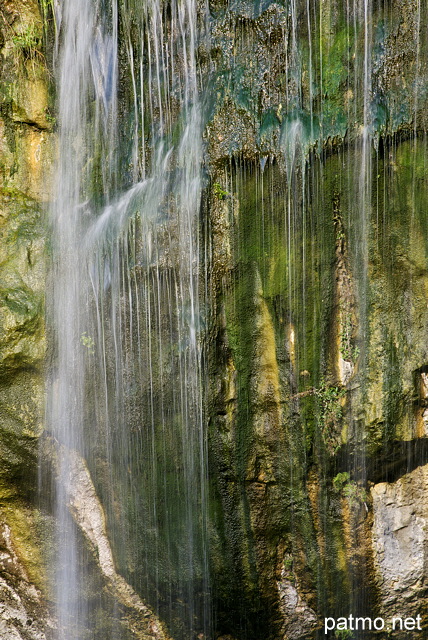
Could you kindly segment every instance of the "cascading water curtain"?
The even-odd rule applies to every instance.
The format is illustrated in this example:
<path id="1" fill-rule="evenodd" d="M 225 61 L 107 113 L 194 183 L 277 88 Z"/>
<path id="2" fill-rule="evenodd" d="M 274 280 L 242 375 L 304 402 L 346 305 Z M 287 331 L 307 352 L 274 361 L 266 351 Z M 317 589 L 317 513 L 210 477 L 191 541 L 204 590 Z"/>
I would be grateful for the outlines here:
<path id="1" fill-rule="evenodd" d="M 53 222 L 52 320 L 54 340 L 54 365 L 49 387 L 48 420 L 56 451 L 56 506 L 58 526 L 58 547 L 55 577 L 59 640 L 74 640 L 99 637 L 87 592 L 89 569 L 81 550 L 85 540 L 69 514 L 73 457 L 76 452 L 86 461 L 105 514 L 117 571 L 168 624 L 175 638 L 209 637 L 210 602 L 206 539 L 206 450 L 201 390 L 199 250 L 198 219 L 201 188 L 201 124 L 195 56 L 196 38 L 196 9 L 193 0 L 176 1 L 164 6 L 159 0 L 140 1 L 64 0 L 58 6 L 59 50 L 57 61 L 59 80 L 59 160 Z M 112 637 L 123 638 L 118 626 Z"/>

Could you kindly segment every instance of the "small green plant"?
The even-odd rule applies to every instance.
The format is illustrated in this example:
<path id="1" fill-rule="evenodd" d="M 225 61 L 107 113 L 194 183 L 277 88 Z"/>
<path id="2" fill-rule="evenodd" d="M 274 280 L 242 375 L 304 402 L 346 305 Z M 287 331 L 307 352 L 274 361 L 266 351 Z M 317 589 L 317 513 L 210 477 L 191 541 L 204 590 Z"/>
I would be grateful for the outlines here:
<path id="1" fill-rule="evenodd" d="M 321 420 L 323 421 L 328 417 L 340 418 L 342 415 L 342 407 L 339 401 L 346 395 L 346 390 L 337 386 L 328 386 L 322 378 L 320 387 L 315 392 L 321 402 Z"/>
<path id="2" fill-rule="evenodd" d="M 319 413 L 318 417 L 319 423 L 325 444 L 329 453 L 334 455 L 340 445 L 340 426 L 343 413 L 341 399 L 346 395 L 346 390 L 338 386 L 329 386 L 322 378 L 320 387 L 314 391 L 319 400 Z"/>
<path id="3" fill-rule="evenodd" d="M 341 472 L 334 477 L 332 482 L 334 490 L 348 500 L 351 507 L 356 507 L 364 504 L 367 509 L 366 503 L 368 498 L 366 490 L 356 482 L 351 480 L 349 472 Z"/>
<path id="4" fill-rule="evenodd" d="M 90 336 L 85 332 L 83 332 L 80 339 L 83 346 L 87 348 L 88 352 L 91 356 L 95 354 L 95 343 L 92 337 Z"/>
<path id="5" fill-rule="evenodd" d="M 213 184 L 213 192 L 214 196 L 218 199 L 223 200 L 229 195 L 227 191 L 223 189 L 221 185 L 217 182 Z"/>
<path id="6" fill-rule="evenodd" d="M 13 34 L 11 39 L 13 46 L 12 51 L 15 65 L 18 67 L 21 65 L 26 66 L 28 71 L 27 63 L 30 63 L 34 74 L 36 70 L 36 63 L 44 63 L 45 59 L 42 50 L 42 32 L 41 27 L 37 26 L 33 23 L 30 23 L 21 30 Z"/>
<path id="7" fill-rule="evenodd" d="M 341 492 L 345 484 L 346 485 L 350 480 L 350 474 L 347 472 L 339 472 L 333 479 L 333 487 L 336 492 Z"/>
<path id="8" fill-rule="evenodd" d="M 359 347 L 353 344 L 352 338 L 354 330 L 354 325 L 351 311 L 345 309 L 343 304 L 340 309 L 341 326 L 340 339 L 340 351 L 343 359 L 349 362 L 355 363 L 359 355 L 360 351 Z"/>
<path id="9" fill-rule="evenodd" d="M 53 116 L 49 110 L 50 109 L 46 109 L 45 113 L 46 121 L 52 125 L 54 127 L 56 124 L 57 120 L 55 116 Z"/>
<path id="10" fill-rule="evenodd" d="M 34 23 L 29 23 L 23 30 L 13 35 L 12 39 L 17 55 L 21 56 L 25 59 L 30 59 L 38 55 L 42 56 L 40 49 L 42 42 L 41 33 Z"/>
<path id="11" fill-rule="evenodd" d="M 355 482 L 351 481 L 344 486 L 342 492 L 345 498 L 347 498 L 349 502 L 351 507 L 356 507 L 364 504 L 365 506 L 368 498 L 366 490 L 360 485 Z"/>
<path id="12" fill-rule="evenodd" d="M 352 631 L 348 629 L 344 629 L 342 630 L 336 630 L 335 633 L 335 638 L 338 640 L 351 640 L 352 636 Z"/>

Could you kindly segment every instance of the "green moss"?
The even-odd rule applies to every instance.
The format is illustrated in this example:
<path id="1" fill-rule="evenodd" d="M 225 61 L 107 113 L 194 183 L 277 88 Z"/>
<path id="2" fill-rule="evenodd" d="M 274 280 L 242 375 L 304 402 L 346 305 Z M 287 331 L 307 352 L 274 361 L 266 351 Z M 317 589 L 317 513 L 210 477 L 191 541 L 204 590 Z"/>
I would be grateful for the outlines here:
<path id="1" fill-rule="evenodd" d="M 376 450 L 405 433 L 414 438 L 414 371 L 428 361 L 428 351 L 419 329 L 427 325 L 426 294 L 428 289 L 426 237 L 428 232 L 423 197 L 426 186 L 426 147 L 422 140 L 372 152 L 371 194 L 362 225 L 360 180 L 361 152 L 357 147 L 312 163 L 311 169 L 298 164 L 291 180 L 274 165 L 267 163 L 262 172 L 249 163 L 238 164 L 227 181 L 231 226 L 232 270 L 219 294 L 225 324 L 224 347 L 236 370 L 236 396 L 230 413 L 217 398 L 217 409 L 225 413 L 212 419 L 211 428 L 221 431 L 211 444 L 224 464 L 215 492 L 216 522 L 221 522 L 217 553 L 235 555 L 236 591 L 240 584 L 250 600 L 264 573 L 260 544 L 275 550 L 278 539 L 285 539 L 291 530 L 290 512 L 285 505 L 293 503 L 293 536 L 305 547 L 310 565 L 325 591 L 319 595 L 327 609 L 334 607 L 334 594 L 339 583 L 346 598 L 352 592 L 352 562 L 347 553 L 349 522 L 344 526 L 343 497 L 348 508 L 365 511 L 365 488 L 347 477 L 335 478 L 333 491 L 330 465 L 344 439 L 360 456 Z M 260 390 L 264 361 L 260 354 L 261 316 L 269 317 L 279 381 L 280 419 L 274 402 L 261 399 Z M 307 506 L 304 476 L 310 463 L 329 479 L 320 489 L 318 510 L 327 516 L 315 542 L 310 514 L 304 513 Z M 275 488 L 277 517 L 267 507 L 262 526 L 259 519 L 259 504 L 254 487 L 263 472 Z M 339 356 L 353 364 L 348 390 L 336 379 Z M 342 272 L 344 304 L 338 303 L 337 280 L 340 268 Z M 316 563 L 317 543 L 322 538 L 326 562 Z M 343 222 L 339 234 L 334 221 L 338 201 Z M 233 516 L 233 541 L 226 540 L 230 532 L 225 523 Z M 368 261 L 364 269 L 362 246 L 368 247 Z M 269 425 L 260 438 L 259 425 Z"/>
<path id="2" fill-rule="evenodd" d="M 0 281 L 0 301 L 14 314 L 21 316 L 26 316 L 30 321 L 41 312 L 40 301 L 36 295 L 27 287 L 18 287 L 16 288 L 2 287 Z"/>
<path id="3" fill-rule="evenodd" d="M 12 253 L 13 246 L 17 244 L 38 238 L 42 233 L 42 224 L 40 208 L 40 204 L 16 189 L 6 188 L 0 189 L 0 201 L 2 208 L 6 210 L 5 215 L 0 222 L 0 231 L 2 240 L 11 246 L 10 252 Z"/>
<path id="4" fill-rule="evenodd" d="M 343 399 L 347 391 L 336 386 L 329 386 L 322 378 L 320 387 L 314 391 L 319 402 L 318 419 L 318 428 L 322 435 L 325 446 L 330 454 L 336 453 L 341 444 L 340 436 L 341 432 L 341 425 L 343 414 Z"/>
<path id="5" fill-rule="evenodd" d="M 19 31 L 12 36 L 12 41 L 15 48 L 16 55 L 21 56 L 24 58 L 32 58 L 37 55 L 41 55 L 42 34 L 40 26 L 33 23 L 28 23 Z"/>
<path id="6" fill-rule="evenodd" d="M 0 376 L 11 376 L 13 371 L 40 363 L 43 351 L 44 263 L 43 250 L 44 244 L 42 239 L 43 229 L 39 206 L 31 199 L 16 191 L 3 190 L 0 195 L 1 206 L 5 214 L 0 222 L 0 234 L 2 242 L 0 248 L 0 315 L 2 319 L 0 333 L 1 355 Z"/>
<path id="7" fill-rule="evenodd" d="M 47 520 L 41 513 L 18 500 L 6 501 L 0 497 L 0 512 L 3 520 L 7 523 L 11 530 L 12 542 L 15 551 L 27 574 L 29 581 L 42 591 L 44 596 L 48 598 L 49 592 L 47 578 L 48 574 L 45 554 L 53 537 L 52 527 L 47 526 Z"/>

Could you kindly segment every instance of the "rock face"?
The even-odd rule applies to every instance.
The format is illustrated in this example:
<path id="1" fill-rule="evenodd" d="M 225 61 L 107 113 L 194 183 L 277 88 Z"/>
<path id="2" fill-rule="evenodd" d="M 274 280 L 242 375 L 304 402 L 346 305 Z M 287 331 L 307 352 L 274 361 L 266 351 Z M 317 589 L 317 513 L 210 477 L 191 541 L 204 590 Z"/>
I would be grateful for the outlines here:
<path id="1" fill-rule="evenodd" d="M 68 452 L 63 448 L 58 450 L 52 455 L 67 457 L 70 476 L 67 481 L 68 491 L 68 506 L 75 521 L 91 547 L 93 553 L 97 559 L 97 564 L 106 581 L 113 598 L 128 613 L 123 616 L 134 638 L 141 640 L 169 640 L 160 622 L 132 588 L 116 571 L 112 550 L 107 534 L 105 517 L 102 506 L 99 501 L 89 472 L 84 460 L 75 452 Z"/>
<path id="2" fill-rule="evenodd" d="M 412 465 L 424 463 L 424 444 L 418 445 L 417 438 L 425 435 L 426 405 L 424 384 L 426 345 L 427 230 L 422 196 L 426 183 L 426 146 L 405 138 L 426 129 L 427 101 L 418 84 L 427 75 L 427 42 L 419 28 L 427 23 L 427 10 L 411 0 L 381 6 L 372 2 L 364 19 L 364 3 L 354 3 L 355 30 L 350 28 L 343 4 L 334 2 L 316 3 L 317 11 L 307 13 L 305 2 L 289 4 L 289 14 L 277 4 L 234 3 L 214 14 L 214 41 L 220 43 L 214 62 L 218 93 L 207 142 L 213 182 L 210 202 L 212 261 L 210 266 L 213 326 L 210 359 L 210 449 L 217 532 L 214 571 L 223 632 L 237 637 L 244 618 L 250 638 L 316 637 L 320 617 L 355 614 L 380 615 L 390 584 L 382 591 L 377 547 L 370 544 L 380 532 L 367 487 L 369 460 L 385 461 L 385 478 L 393 465 L 396 477 L 409 471 L 404 455 L 388 458 L 391 445 L 408 439 L 415 443 Z M 407 77 L 416 93 L 405 96 Z M 411 36 L 418 44 L 418 50 L 406 43 Z M 317 150 L 305 164 L 309 148 Z M 364 143 L 364 125 L 371 130 Z M 281 585 L 275 594 L 271 584 Z"/>
<path id="3" fill-rule="evenodd" d="M 31 581 L 15 551 L 12 540 L 11 528 L 6 524 L 2 524 L 0 531 L 0 631 L 3 640 L 45 640 L 53 630 L 54 624 L 47 613 L 43 596 Z"/>
<path id="4" fill-rule="evenodd" d="M 52 139 L 45 118 L 40 115 L 47 110 L 47 71 L 40 48 L 42 33 L 41 17 L 36 3 L 24 3 L 22 11 L 12 2 L 2 4 L 1 94 L 2 98 L 0 116 L 0 168 L 2 179 L 0 197 L 0 229 L 1 237 L 0 260 L 0 375 L 2 381 L 2 401 L 0 410 L 3 470 L 18 473 L 22 458 L 34 456 L 35 439 L 40 433 L 43 408 L 43 379 L 42 372 L 45 353 L 44 335 L 45 251 L 45 217 L 42 207 L 48 196 L 48 187 L 44 170 L 52 161 Z M 22 39 L 30 24 L 32 29 L 31 50 L 27 51 Z"/>
<path id="5" fill-rule="evenodd" d="M 206 167 L 209 179 L 203 199 L 209 325 L 206 346 L 209 387 L 206 398 L 209 466 L 209 550 L 213 597 L 218 637 L 230 640 L 294 640 L 317 637 L 321 617 L 353 614 L 426 616 L 428 490 L 427 449 L 420 439 L 427 437 L 428 309 L 427 143 L 423 136 L 428 125 L 427 82 L 428 75 L 427 6 L 414 0 L 371 3 L 369 20 L 364 15 L 365 2 L 355 2 L 348 16 L 342 2 L 224 2 L 213 0 L 206 23 L 211 37 L 198 45 L 201 73 L 211 90 L 206 100 Z M 56 626 L 49 611 L 46 560 L 52 540 L 52 518 L 35 508 L 37 445 L 43 426 L 43 370 L 46 354 L 44 316 L 46 281 L 46 208 L 51 195 L 50 170 L 55 160 L 55 136 L 39 6 L 34 0 L 0 2 L 1 85 L 0 126 L 0 635 L 6 640 L 45 640 Z M 117 572 L 104 512 L 84 460 L 75 457 L 70 509 L 81 532 L 86 561 L 93 567 L 88 599 L 98 613 L 92 621 L 100 639 L 113 633 L 108 612 L 119 606 L 121 637 L 167 637 L 158 620 Z M 415 454 L 390 459 L 389 451 L 404 441 L 411 441 Z M 379 459 L 374 487 L 367 491 L 372 459 Z M 133 565 L 130 570 L 136 585 L 145 582 Z M 382 482 L 382 472 L 387 478 L 392 464 L 395 482 Z M 105 474 L 98 470 L 99 495 Z"/>
<path id="6" fill-rule="evenodd" d="M 43 551 L 49 544 L 51 527 L 47 516 L 42 516 L 34 504 L 37 481 L 37 455 L 38 439 L 43 427 L 44 403 L 44 362 L 45 356 L 44 317 L 46 247 L 45 204 L 49 196 L 48 168 L 53 160 L 53 139 L 47 119 L 48 101 L 48 74 L 42 49 L 43 25 L 38 4 L 32 1 L 18 2 L 5 2 L 0 3 L 0 253 L 0 533 L 1 562 L 0 567 L 1 596 L 0 635 L 7 640 L 44 640 L 50 636 L 54 625 L 47 607 L 47 571 Z"/>
<path id="7" fill-rule="evenodd" d="M 379 483 L 371 489 L 373 504 L 373 520 L 372 539 L 376 580 L 381 598 L 381 609 L 385 617 L 399 616 L 403 618 L 423 613 L 427 577 L 426 572 L 426 562 L 428 550 L 428 537 L 427 533 L 428 513 L 427 495 L 428 477 L 428 465 L 417 468 L 394 483 Z"/>
<path id="8" fill-rule="evenodd" d="M 415 589 L 423 602 L 426 534 L 422 514 L 413 503 L 423 496 L 426 478 L 421 475 L 413 492 L 406 492 L 407 512 L 398 485 L 382 492 L 379 484 L 373 494 L 373 513 L 366 481 L 399 476 L 426 462 L 423 422 L 426 409 L 424 377 L 427 348 L 424 337 L 428 323 L 425 290 L 428 284 L 426 242 L 427 232 L 422 194 L 426 184 L 426 146 L 404 140 L 392 152 L 377 158 L 377 173 L 368 175 L 372 195 L 383 191 L 382 210 L 391 214 L 380 220 L 377 205 L 370 206 L 365 223 L 370 231 L 362 236 L 358 200 L 358 172 L 343 185 L 345 166 L 360 166 L 359 149 L 347 149 L 346 165 L 335 153 L 318 165 L 315 159 L 299 203 L 277 166 L 242 165 L 226 178 L 230 247 L 229 270 L 215 286 L 217 333 L 212 357 L 211 442 L 213 476 L 217 478 L 218 528 L 224 527 L 222 555 L 233 560 L 233 573 L 223 564 L 214 580 L 247 597 L 247 612 L 261 606 L 262 596 L 270 613 L 270 638 L 285 634 L 315 635 L 319 617 L 355 614 L 373 615 L 394 612 L 394 578 L 381 582 L 388 568 L 397 572 L 397 590 L 409 589 L 408 615 L 417 615 Z M 401 521 L 405 514 L 410 520 L 401 537 L 384 539 L 383 526 L 385 519 Z M 317 619 L 308 613 L 301 616 L 312 631 L 293 623 L 292 606 L 298 623 L 300 609 L 317 612 Z M 368 243 L 367 272 L 361 273 L 359 246 Z M 284 204 L 290 212 L 292 235 L 283 224 Z M 416 182 L 408 161 L 421 163 Z M 284 562 L 289 568 L 289 583 L 280 578 Z M 413 537 L 413 551 L 401 545 L 408 535 Z M 273 582 L 284 585 L 279 596 L 270 589 Z M 412 201 L 413 221 L 406 216 L 408 201 Z M 411 440 L 401 453 L 398 443 Z M 386 547 L 381 558 L 377 540 Z M 261 637 L 262 630 L 252 630 L 252 637 Z M 343 362 L 349 364 L 344 377 Z"/>
<path id="9" fill-rule="evenodd" d="M 278 584 L 278 588 L 280 600 L 280 609 L 284 619 L 283 634 L 285 638 L 292 640 L 303 637 L 312 631 L 317 622 L 317 617 L 315 612 L 310 608 L 300 596 L 295 586 L 291 581 L 287 579 L 285 569 L 281 575 L 281 580 Z"/>

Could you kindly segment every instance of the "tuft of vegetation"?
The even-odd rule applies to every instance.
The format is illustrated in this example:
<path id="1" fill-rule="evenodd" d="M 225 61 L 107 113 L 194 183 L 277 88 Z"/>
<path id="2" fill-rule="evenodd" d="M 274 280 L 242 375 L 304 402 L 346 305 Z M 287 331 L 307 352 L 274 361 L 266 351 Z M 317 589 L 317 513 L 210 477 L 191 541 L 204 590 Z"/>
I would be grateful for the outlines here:
<path id="1" fill-rule="evenodd" d="M 42 38 L 40 30 L 34 23 L 29 23 L 23 30 L 16 33 L 12 36 L 12 41 L 14 45 L 15 52 L 17 56 L 25 60 L 29 59 L 33 59 L 38 56 L 44 57 L 40 50 L 42 45 Z"/>
<path id="2" fill-rule="evenodd" d="M 340 630 L 335 630 L 335 638 L 338 640 L 351 640 L 352 638 L 352 631 L 349 629 L 344 629 Z"/>
<path id="3" fill-rule="evenodd" d="M 52 114 L 49 108 L 46 108 L 45 114 L 46 120 L 47 122 L 51 124 L 52 127 L 55 127 L 57 123 L 57 120 L 55 116 L 53 115 Z"/>
<path id="4" fill-rule="evenodd" d="M 223 200 L 230 195 L 229 194 L 219 183 L 214 183 L 213 188 L 213 193 L 216 198 L 220 200 Z"/>
<path id="5" fill-rule="evenodd" d="M 322 378 L 320 387 L 314 391 L 315 395 L 319 400 L 319 423 L 325 444 L 329 453 L 332 455 L 336 453 L 340 445 L 339 437 L 341 421 L 343 416 L 341 399 L 346 395 L 346 390 L 338 386 L 329 386 Z"/>
<path id="6" fill-rule="evenodd" d="M 334 478 L 332 482 L 333 483 L 333 487 L 336 492 L 341 492 L 343 488 L 346 484 L 350 482 L 350 474 L 347 472 L 339 472 Z"/>
<path id="7" fill-rule="evenodd" d="M 86 347 L 87 350 L 90 355 L 94 355 L 95 353 L 95 343 L 92 337 L 87 334 L 87 332 L 83 332 L 81 336 L 81 344 Z"/>
<path id="8" fill-rule="evenodd" d="M 340 351 L 343 359 L 349 362 L 355 363 L 358 358 L 360 351 L 359 347 L 353 344 L 352 335 L 353 337 L 354 327 L 351 311 L 349 310 L 345 310 L 342 304 L 340 311 L 341 320 L 340 343 Z"/>
<path id="9" fill-rule="evenodd" d="M 357 507 L 364 504 L 367 508 L 366 504 L 368 499 L 368 496 L 365 488 L 360 485 L 356 482 L 351 480 L 349 472 L 341 472 L 334 477 L 332 482 L 334 490 L 348 500 L 351 507 Z"/>

